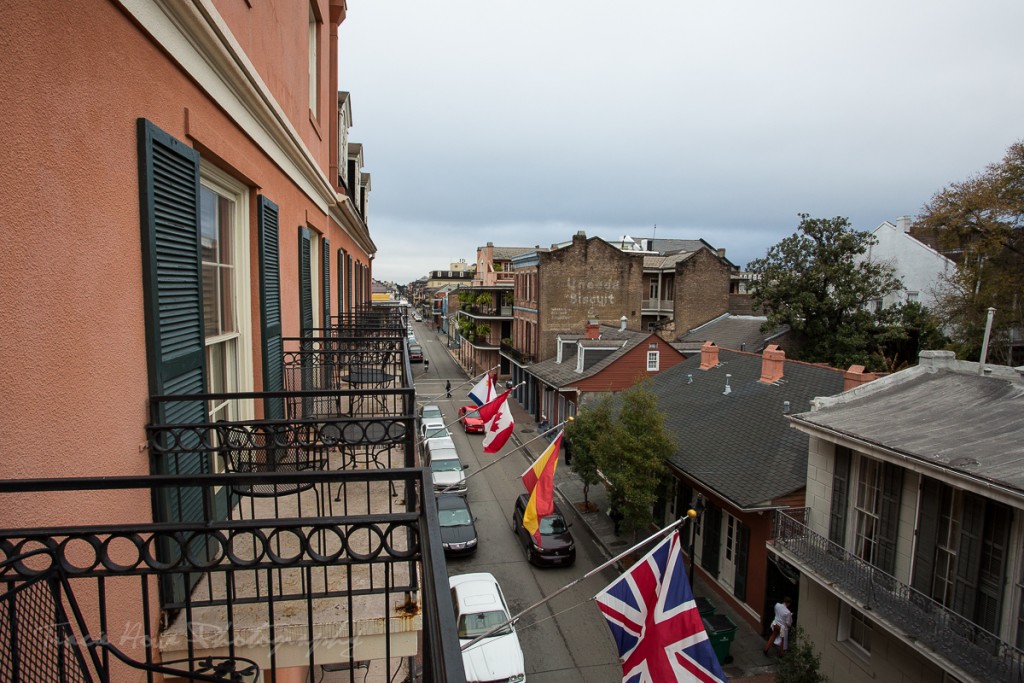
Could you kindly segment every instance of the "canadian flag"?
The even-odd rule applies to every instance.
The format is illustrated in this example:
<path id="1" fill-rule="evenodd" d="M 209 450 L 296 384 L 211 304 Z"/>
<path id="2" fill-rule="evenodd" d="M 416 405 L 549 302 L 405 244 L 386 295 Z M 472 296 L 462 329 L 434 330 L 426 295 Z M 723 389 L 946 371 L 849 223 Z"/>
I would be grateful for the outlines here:
<path id="1" fill-rule="evenodd" d="M 506 399 L 502 400 L 495 414 L 485 426 L 485 436 L 483 442 L 483 453 L 494 454 L 501 450 L 512 434 L 514 427 L 514 420 Z"/>

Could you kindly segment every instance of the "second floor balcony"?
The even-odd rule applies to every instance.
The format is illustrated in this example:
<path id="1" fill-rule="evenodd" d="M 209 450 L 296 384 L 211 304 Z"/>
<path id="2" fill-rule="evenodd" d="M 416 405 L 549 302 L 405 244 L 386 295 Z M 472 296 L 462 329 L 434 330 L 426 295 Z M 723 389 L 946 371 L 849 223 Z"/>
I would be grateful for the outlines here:
<path id="1" fill-rule="evenodd" d="M 530 364 L 536 361 L 536 355 L 522 351 L 511 344 L 502 341 L 499 348 L 501 354 L 522 365 Z"/>
<path id="2" fill-rule="evenodd" d="M 1024 652 L 943 605 L 811 530 L 802 520 L 781 512 L 776 515 L 771 550 L 800 570 L 801 574 L 836 595 L 845 602 L 862 610 L 894 637 L 962 680 L 1014 683 L 1024 680 Z"/>

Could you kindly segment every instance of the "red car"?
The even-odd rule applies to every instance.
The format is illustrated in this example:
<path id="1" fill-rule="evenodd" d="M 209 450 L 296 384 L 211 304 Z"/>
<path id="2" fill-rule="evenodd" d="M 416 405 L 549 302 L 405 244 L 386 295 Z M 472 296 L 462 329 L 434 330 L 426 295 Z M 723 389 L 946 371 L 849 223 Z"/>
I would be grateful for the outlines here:
<path id="1" fill-rule="evenodd" d="M 459 420 L 463 427 L 466 433 L 484 433 L 484 423 L 477 411 L 478 407 L 474 405 L 467 405 L 459 408 Z"/>

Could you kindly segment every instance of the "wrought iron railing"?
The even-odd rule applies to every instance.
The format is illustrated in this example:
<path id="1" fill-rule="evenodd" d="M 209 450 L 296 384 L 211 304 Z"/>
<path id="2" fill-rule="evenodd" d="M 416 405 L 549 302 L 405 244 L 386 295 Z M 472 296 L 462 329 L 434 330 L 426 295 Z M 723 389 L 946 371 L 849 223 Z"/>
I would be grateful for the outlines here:
<path id="1" fill-rule="evenodd" d="M 524 364 L 535 362 L 535 355 L 522 352 L 512 345 L 502 342 L 500 345 L 500 352 L 509 358 L 519 363 Z"/>
<path id="2" fill-rule="evenodd" d="M 642 310 L 674 311 L 674 302 L 670 299 L 660 299 L 656 298 L 648 299 L 642 299 Z"/>
<path id="3" fill-rule="evenodd" d="M 868 563 L 822 536 L 813 532 L 804 524 L 783 512 L 777 512 L 772 543 L 783 557 L 800 568 L 803 573 L 817 576 L 819 580 L 870 612 L 870 618 L 888 625 L 889 630 L 925 648 L 976 680 L 1018 683 L 1024 680 L 1024 652 L 927 596 Z"/>
<path id="4" fill-rule="evenodd" d="M 314 517 L 260 516 L 240 519 L 211 517 L 184 522 L 152 522 L 143 508 L 135 518 L 102 525 L 53 528 L 41 519 L 38 528 L 0 529 L 0 561 L 37 547 L 50 547 L 63 567 L 94 638 L 103 637 L 143 662 L 214 654 L 254 659 L 265 672 L 301 667 L 318 676 L 324 667 L 349 665 L 349 680 L 360 680 L 370 671 L 386 681 L 421 665 L 424 681 L 465 680 L 428 472 L 420 468 L 379 470 L 59 479 L 0 481 L 0 508 L 10 509 L 40 494 L 72 506 L 103 491 L 107 497 L 147 492 L 154 498 L 166 498 L 183 489 L 199 489 L 207 500 L 236 487 L 326 487 L 345 492 L 344 501 L 333 513 Z M 388 489 L 404 497 L 397 505 Z M 20 567 L 22 575 L 31 575 L 32 566 Z M 175 586 L 192 587 L 174 594 Z"/>

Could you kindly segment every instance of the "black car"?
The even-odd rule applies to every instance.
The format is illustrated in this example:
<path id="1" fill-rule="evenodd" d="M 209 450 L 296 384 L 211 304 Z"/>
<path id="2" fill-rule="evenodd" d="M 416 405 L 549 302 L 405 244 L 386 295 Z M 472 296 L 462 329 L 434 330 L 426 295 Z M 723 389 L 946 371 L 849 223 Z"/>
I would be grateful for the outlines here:
<path id="1" fill-rule="evenodd" d="M 540 544 L 538 546 L 532 535 L 521 524 L 529 497 L 525 492 L 517 497 L 512 517 L 512 527 L 524 547 L 526 558 L 530 563 L 540 565 L 562 565 L 569 566 L 574 563 L 576 554 L 574 540 L 569 530 L 569 526 L 557 505 L 552 514 L 542 517 L 539 524 Z"/>
<path id="2" fill-rule="evenodd" d="M 447 555 L 469 555 L 476 551 L 478 540 L 474 523 L 475 519 L 464 496 L 452 494 L 443 494 L 436 497 L 436 502 L 438 513 L 443 551 Z"/>

